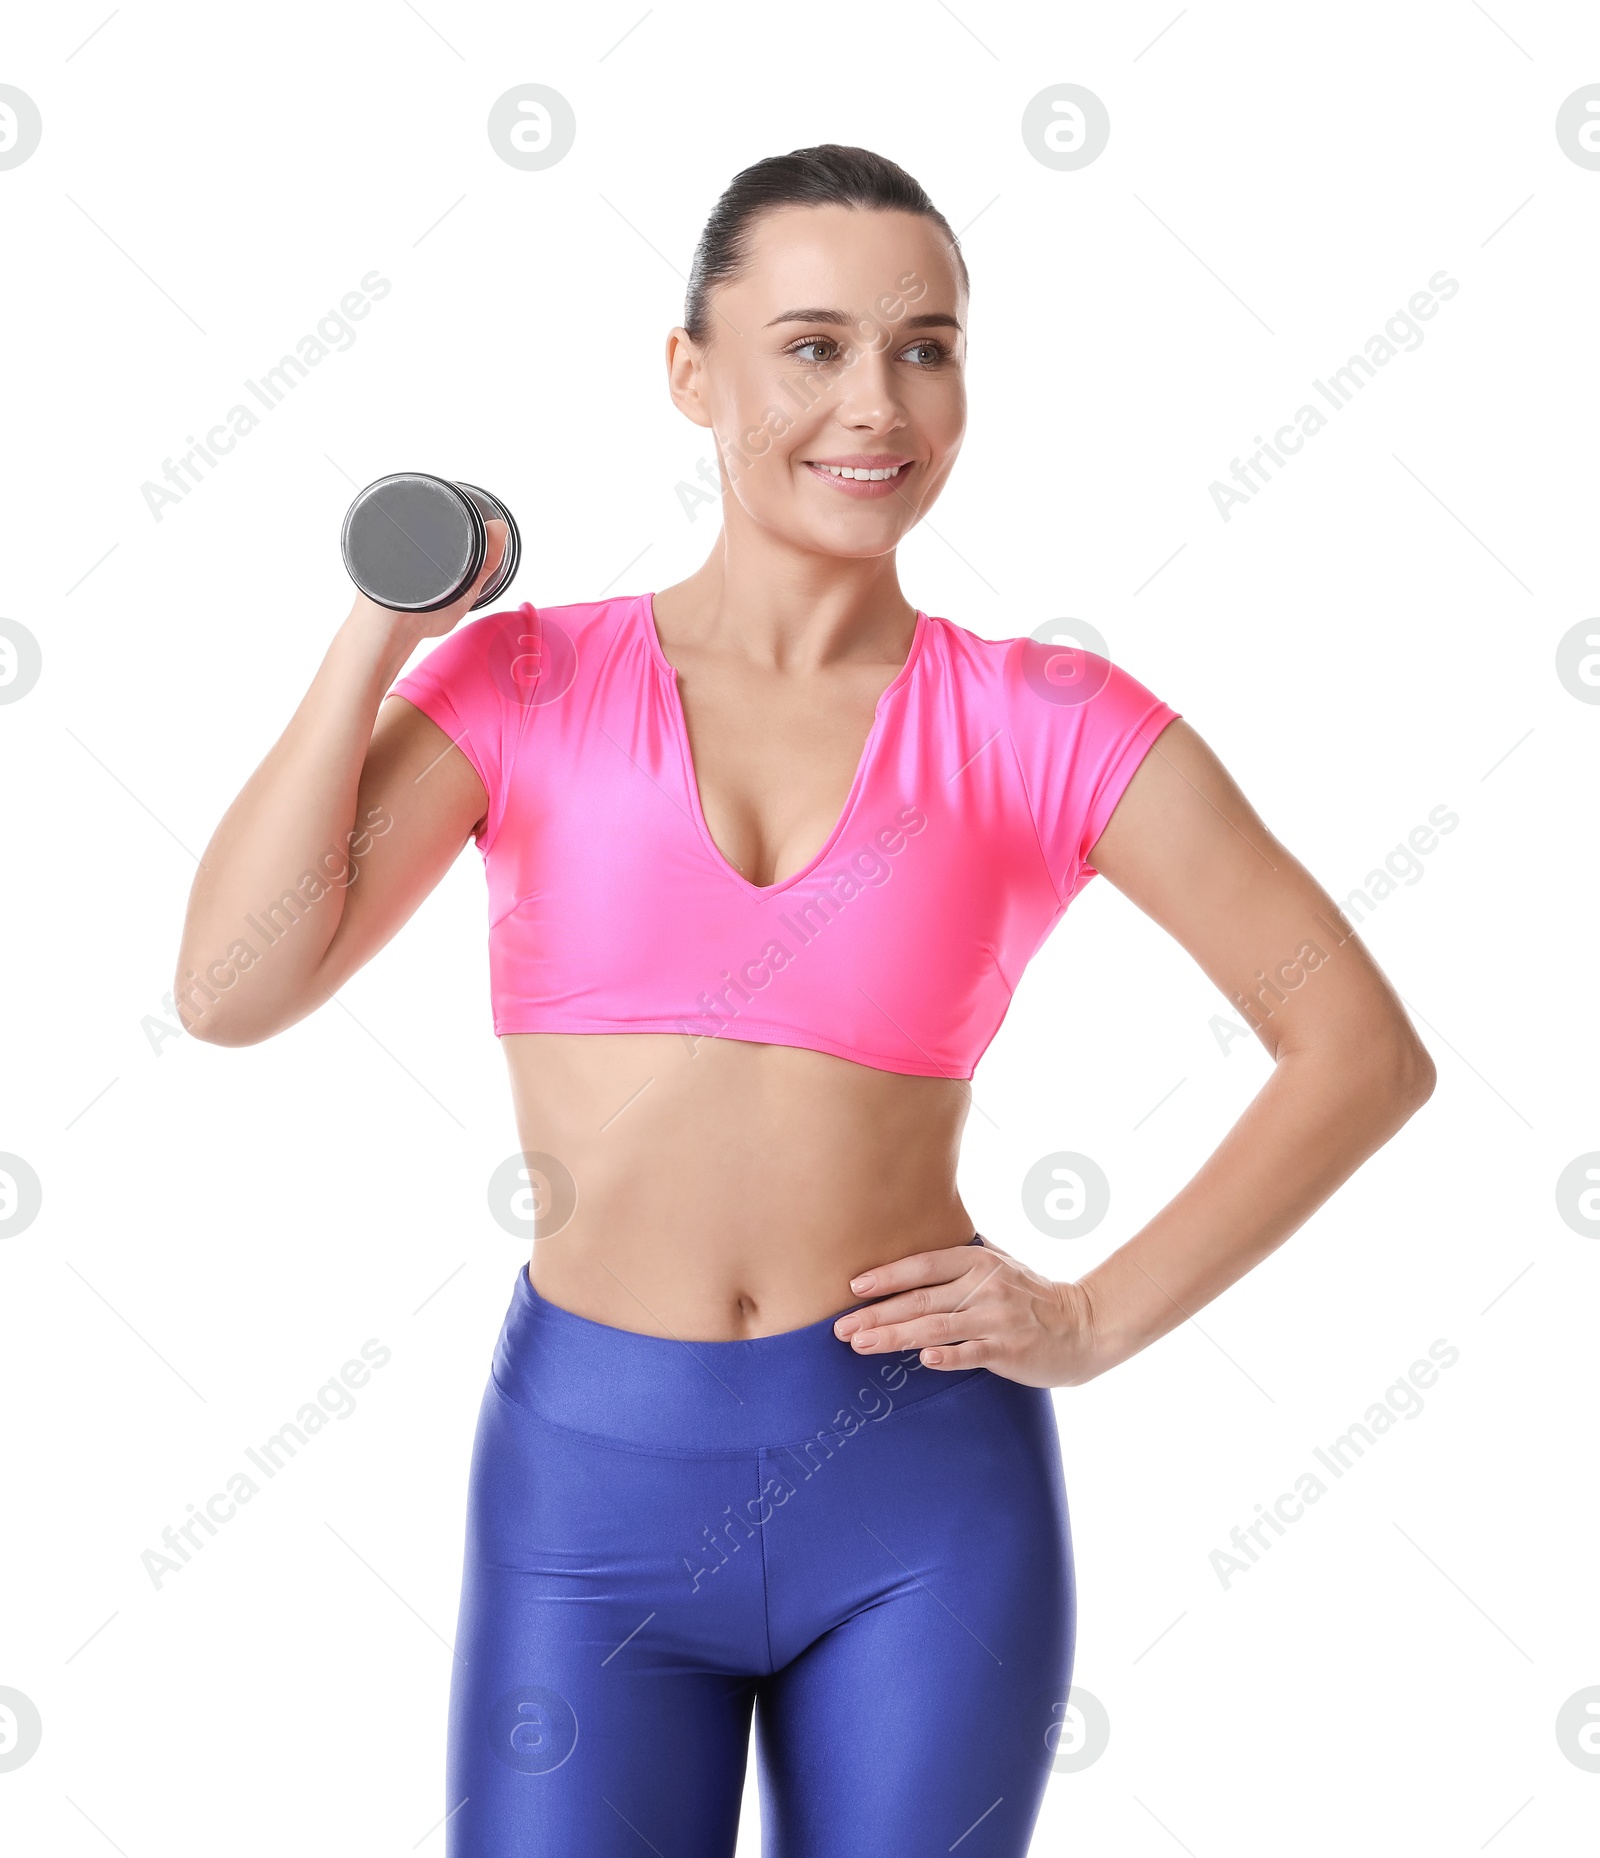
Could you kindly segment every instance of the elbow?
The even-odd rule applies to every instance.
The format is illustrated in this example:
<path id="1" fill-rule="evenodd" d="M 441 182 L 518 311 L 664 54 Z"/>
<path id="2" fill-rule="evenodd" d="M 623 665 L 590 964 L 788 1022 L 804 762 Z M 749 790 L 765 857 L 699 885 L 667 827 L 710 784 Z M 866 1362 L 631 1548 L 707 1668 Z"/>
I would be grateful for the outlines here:
<path id="1" fill-rule="evenodd" d="M 1433 1094 L 1437 1080 L 1437 1069 L 1427 1049 L 1408 1025 L 1400 1030 L 1392 1045 L 1384 1052 L 1378 1064 L 1377 1086 L 1390 1106 L 1397 1128 L 1410 1119 Z"/>
<path id="2" fill-rule="evenodd" d="M 172 981 L 172 999 L 179 1024 L 186 1035 L 201 1042 L 219 1044 L 230 1043 L 222 1023 L 221 998 L 211 987 L 197 979 L 195 963 L 186 945 L 180 952 L 177 970 Z"/>
<path id="3" fill-rule="evenodd" d="M 220 1047 L 245 1045 L 256 1042 L 256 1037 L 247 1035 L 222 1012 L 220 1000 L 198 1004 L 175 995 L 178 1019 L 185 1033 L 197 1041 Z"/>
<path id="4" fill-rule="evenodd" d="M 179 967 L 172 983 L 172 998 L 176 1015 L 183 1032 L 190 1037 L 206 1043 L 219 1043 L 212 1002 L 197 1000 L 193 968 L 185 966 L 184 956 L 180 954 Z"/>
<path id="5" fill-rule="evenodd" d="M 215 964 L 208 972 L 208 984 L 197 981 L 192 968 L 183 971 L 184 977 L 175 982 L 173 998 L 180 1024 L 189 1036 L 201 1042 L 220 1047 L 245 1047 L 262 1043 L 302 1019 L 330 997 L 332 991 L 311 983 L 287 998 L 280 992 L 265 992 L 257 978 L 243 983 L 241 970 L 229 970 L 226 976 L 215 973 Z"/>
<path id="6" fill-rule="evenodd" d="M 185 1034 L 197 1041 L 220 1047 L 238 1047 L 257 1043 L 269 1036 L 273 1028 L 250 1023 L 239 1009 L 244 1002 L 229 999 L 226 993 L 201 986 L 195 979 L 192 969 L 182 970 L 174 982 L 173 999 L 178 1020 Z"/>
<path id="7" fill-rule="evenodd" d="M 1280 1056 L 1311 1057 L 1326 1073 L 1361 1120 L 1383 1128 L 1385 1141 L 1407 1122 L 1432 1095 L 1438 1078 L 1434 1060 L 1407 1021 L 1377 1029 L 1348 1030 L 1345 1036 L 1320 1048 Z"/>
<path id="8" fill-rule="evenodd" d="M 1413 1085 L 1415 1092 L 1414 1108 L 1419 1108 L 1432 1096 L 1437 1080 L 1437 1071 L 1431 1056 L 1419 1042 L 1416 1048 L 1416 1063 L 1414 1069 Z"/>
<path id="9" fill-rule="evenodd" d="M 207 1015 L 191 1021 L 180 1014 L 186 1033 L 197 1041 L 218 1047 L 238 1047 L 258 1042 L 256 1037 L 242 1035 L 235 1028 L 217 1023 Z"/>
<path id="10" fill-rule="evenodd" d="M 216 1047 L 237 1048 L 263 1043 L 281 1028 L 275 1025 L 247 1024 L 236 1015 L 230 1018 L 221 1014 L 214 1008 L 189 1016 L 180 1009 L 179 1018 L 190 1037 Z"/>

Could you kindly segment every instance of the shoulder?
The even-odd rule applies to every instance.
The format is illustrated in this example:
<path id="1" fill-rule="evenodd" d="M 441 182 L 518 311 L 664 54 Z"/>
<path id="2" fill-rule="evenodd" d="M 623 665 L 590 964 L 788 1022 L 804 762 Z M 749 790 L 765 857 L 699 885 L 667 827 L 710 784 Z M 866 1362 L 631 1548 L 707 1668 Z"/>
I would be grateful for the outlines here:
<path id="1" fill-rule="evenodd" d="M 534 619 L 546 625 L 558 628 L 576 643 L 610 637 L 648 596 L 644 595 L 620 595 L 592 601 L 538 604 L 526 601 L 513 616 L 525 620 Z"/>
<path id="2" fill-rule="evenodd" d="M 940 699 L 958 706 L 961 712 L 979 721 L 986 716 L 997 722 L 1004 722 L 1007 657 L 1016 640 L 988 638 L 946 617 L 928 614 L 923 649 L 922 679 L 924 687 L 941 686 Z"/>
<path id="3" fill-rule="evenodd" d="M 465 641 L 464 649 L 469 655 L 486 656 L 499 644 L 513 643 L 543 629 L 554 629 L 576 644 L 612 634 L 640 596 L 621 596 L 598 601 L 560 604 L 538 604 L 527 600 L 517 606 L 465 617 L 446 638 Z"/>
<path id="4" fill-rule="evenodd" d="M 465 616 L 450 632 L 426 643 L 430 647 L 395 686 L 406 696 L 428 684 L 447 684 L 463 696 L 475 690 L 486 703 L 498 697 L 518 708 L 527 701 L 530 683 L 560 673 L 567 684 L 581 661 L 604 655 L 638 596 L 588 602 L 539 606 L 528 600 L 516 606 Z"/>
<path id="5" fill-rule="evenodd" d="M 989 639 L 949 619 L 930 615 L 931 646 L 952 680 L 988 694 L 1008 727 L 1057 733 L 1064 727 L 1087 724 L 1113 727 L 1166 706 L 1154 690 L 1121 661 L 1069 641 L 1018 634 Z"/>

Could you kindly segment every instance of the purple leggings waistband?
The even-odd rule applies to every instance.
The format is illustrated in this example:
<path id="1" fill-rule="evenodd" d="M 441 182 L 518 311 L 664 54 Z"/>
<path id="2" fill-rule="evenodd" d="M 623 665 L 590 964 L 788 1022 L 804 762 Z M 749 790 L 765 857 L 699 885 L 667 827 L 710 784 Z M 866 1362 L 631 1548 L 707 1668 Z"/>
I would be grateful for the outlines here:
<path id="1" fill-rule="evenodd" d="M 535 1289 L 525 1267 L 520 1269 L 491 1363 L 494 1380 L 505 1396 L 551 1423 L 647 1451 L 717 1454 L 798 1442 L 831 1425 L 849 1429 L 987 1374 L 984 1368 L 945 1370 L 923 1366 L 917 1349 L 864 1357 L 832 1332 L 840 1311 L 798 1329 L 730 1341 L 675 1340 L 598 1323 L 552 1303 Z M 871 1298 L 843 1308 L 868 1307 Z M 977 1232 L 968 1244 L 985 1243 Z"/>

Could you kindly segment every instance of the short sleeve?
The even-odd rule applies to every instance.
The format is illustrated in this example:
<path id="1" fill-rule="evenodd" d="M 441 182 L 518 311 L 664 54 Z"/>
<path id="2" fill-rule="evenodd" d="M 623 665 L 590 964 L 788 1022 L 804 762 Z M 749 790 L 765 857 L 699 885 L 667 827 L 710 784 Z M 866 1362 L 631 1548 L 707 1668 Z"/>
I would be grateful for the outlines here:
<path id="1" fill-rule="evenodd" d="M 1097 873 L 1087 860 L 1131 778 L 1163 729 L 1182 714 L 1121 666 L 1094 652 L 1027 639 L 1016 639 L 1006 664 L 1006 693 L 1011 734 L 1031 816 L 1052 882 L 1063 905 Z"/>
<path id="2" fill-rule="evenodd" d="M 477 842 L 486 851 L 497 831 L 502 805 L 506 707 L 495 668 L 505 657 L 505 626 L 515 613 L 492 613 L 459 623 L 416 666 L 396 680 L 387 694 L 402 696 L 437 724 L 464 753 L 480 777 L 489 799 L 484 828 Z"/>

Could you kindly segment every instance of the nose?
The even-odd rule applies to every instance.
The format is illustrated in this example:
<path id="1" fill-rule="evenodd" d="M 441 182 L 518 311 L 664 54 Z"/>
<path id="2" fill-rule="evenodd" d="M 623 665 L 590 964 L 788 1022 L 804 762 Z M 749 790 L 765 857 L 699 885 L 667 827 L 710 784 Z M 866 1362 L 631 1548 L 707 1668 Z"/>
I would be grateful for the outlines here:
<path id="1" fill-rule="evenodd" d="M 881 341 L 870 347 L 858 336 L 853 360 L 841 371 L 837 412 L 840 422 L 852 428 L 884 434 L 906 423 L 905 409 L 894 370 L 892 341 Z"/>

